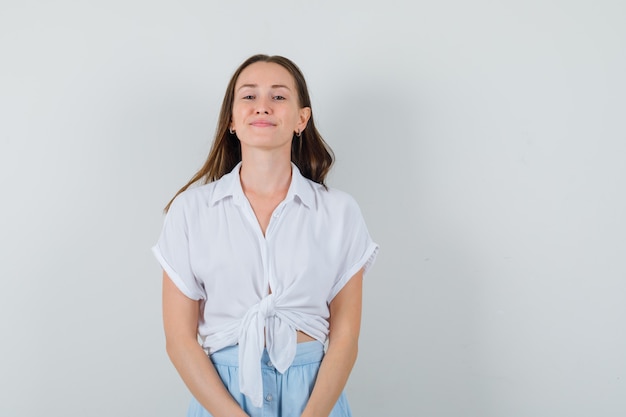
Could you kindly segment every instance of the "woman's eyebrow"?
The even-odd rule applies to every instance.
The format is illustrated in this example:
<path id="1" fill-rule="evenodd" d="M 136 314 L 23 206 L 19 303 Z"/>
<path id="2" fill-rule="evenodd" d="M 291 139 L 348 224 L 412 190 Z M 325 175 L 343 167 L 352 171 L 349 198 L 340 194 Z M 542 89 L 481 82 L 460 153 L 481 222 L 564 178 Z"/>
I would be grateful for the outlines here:
<path id="1" fill-rule="evenodd" d="M 244 88 L 255 88 L 259 86 L 256 84 L 243 84 L 236 90 L 238 91 Z M 288 90 L 291 91 L 289 87 L 285 85 L 279 84 L 275 84 L 270 87 L 273 89 L 283 88 Z"/>

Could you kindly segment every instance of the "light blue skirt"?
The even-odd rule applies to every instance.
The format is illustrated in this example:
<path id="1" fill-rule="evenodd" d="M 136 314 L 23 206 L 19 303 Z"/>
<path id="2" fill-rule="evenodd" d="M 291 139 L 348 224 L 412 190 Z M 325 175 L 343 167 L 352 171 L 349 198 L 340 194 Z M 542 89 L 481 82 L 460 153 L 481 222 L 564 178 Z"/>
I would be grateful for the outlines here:
<path id="1" fill-rule="evenodd" d="M 239 390 L 238 369 L 238 346 L 231 346 L 214 353 L 210 357 L 219 375 L 233 397 L 250 417 L 287 417 L 300 416 L 306 405 L 313 388 L 324 352 L 324 346 L 316 341 L 298 344 L 295 358 L 292 364 L 284 374 L 277 371 L 271 364 L 268 353 L 264 351 L 262 358 L 262 367 L 264 399 L 262 408 L 254 407 L 251 403 Z M 345 395 L 342 392 L 329 417 L 351 417 L 352 415 Z M 207 411 L 193 398 L 188 411 L 187 417 L 212 417 L 212 415 Z"/>

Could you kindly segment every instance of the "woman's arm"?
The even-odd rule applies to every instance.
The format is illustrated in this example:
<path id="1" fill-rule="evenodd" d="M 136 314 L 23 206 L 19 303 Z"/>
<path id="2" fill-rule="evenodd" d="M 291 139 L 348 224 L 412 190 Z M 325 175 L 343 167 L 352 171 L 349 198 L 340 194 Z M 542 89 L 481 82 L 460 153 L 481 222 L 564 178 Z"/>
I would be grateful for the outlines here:
<path id="1" fill-rule="evenodd" d="M 186 297 L 173 283 L 165 271 L 163 274 L 163 318 L 166 340 L 166 350 L 172 362 L 190 391 L 200 404 L 215 417 L 248 417 L 227 390 L 214 367 L 197 340 L 197 332 L 198 318 L 200 313 L 199 302 Z"/>
<path id="2" fill-rule="evenodd" d="M 330 325 L 328 349 L 322 361 L 312 394 L 301 417 L 328 417 L 344 388 L 357 356 L 361 317 L 363 268 L 355 274 L 330 303 Z"/>

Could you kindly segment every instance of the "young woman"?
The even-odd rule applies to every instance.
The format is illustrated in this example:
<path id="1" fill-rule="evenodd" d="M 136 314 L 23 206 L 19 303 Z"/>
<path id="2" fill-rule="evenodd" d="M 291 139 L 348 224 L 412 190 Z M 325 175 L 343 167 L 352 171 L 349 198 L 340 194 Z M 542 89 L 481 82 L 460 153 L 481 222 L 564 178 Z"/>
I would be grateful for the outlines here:
<path id="1" fill-rule="evenodd" d="M 378 248 L 370 237 L 357 204 L 348 194 L 326 187 L 324 180 L 333 161 L 332 153 L 315 127 L 306 82 L 297 65 L 281 56 L 254 55 L 245 61 L 235 72 L 226 90 L 214 142 L 206 163 L 167 205 L 163 231 L 153 251 L 163 269 L 163 315 L 168 355 L 194 397 L 187 416 L 249 417 L 345 417 L 351 415 L 343 390 L 357 356 L 363 275 L 374 261 Z"/>

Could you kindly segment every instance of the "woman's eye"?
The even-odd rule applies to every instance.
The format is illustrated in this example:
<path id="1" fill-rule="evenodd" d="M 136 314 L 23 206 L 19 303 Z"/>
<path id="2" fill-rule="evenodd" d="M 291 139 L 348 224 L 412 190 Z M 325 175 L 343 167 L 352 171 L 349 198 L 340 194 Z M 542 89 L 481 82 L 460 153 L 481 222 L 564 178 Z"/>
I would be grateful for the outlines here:
<path id="1" fill-rule="evenodd" d="M 249 100 L 254 99 L 254 96 L 252 95 L 247 95 L 242 98 L 245 100 Z"/>
<path id="2" fill-rule="evenodd" d="M 278 100 L 285 100 L 285 97 L 283 96 L 278 95 L 273 97 L 275 98 L 273 99 Z"/>

